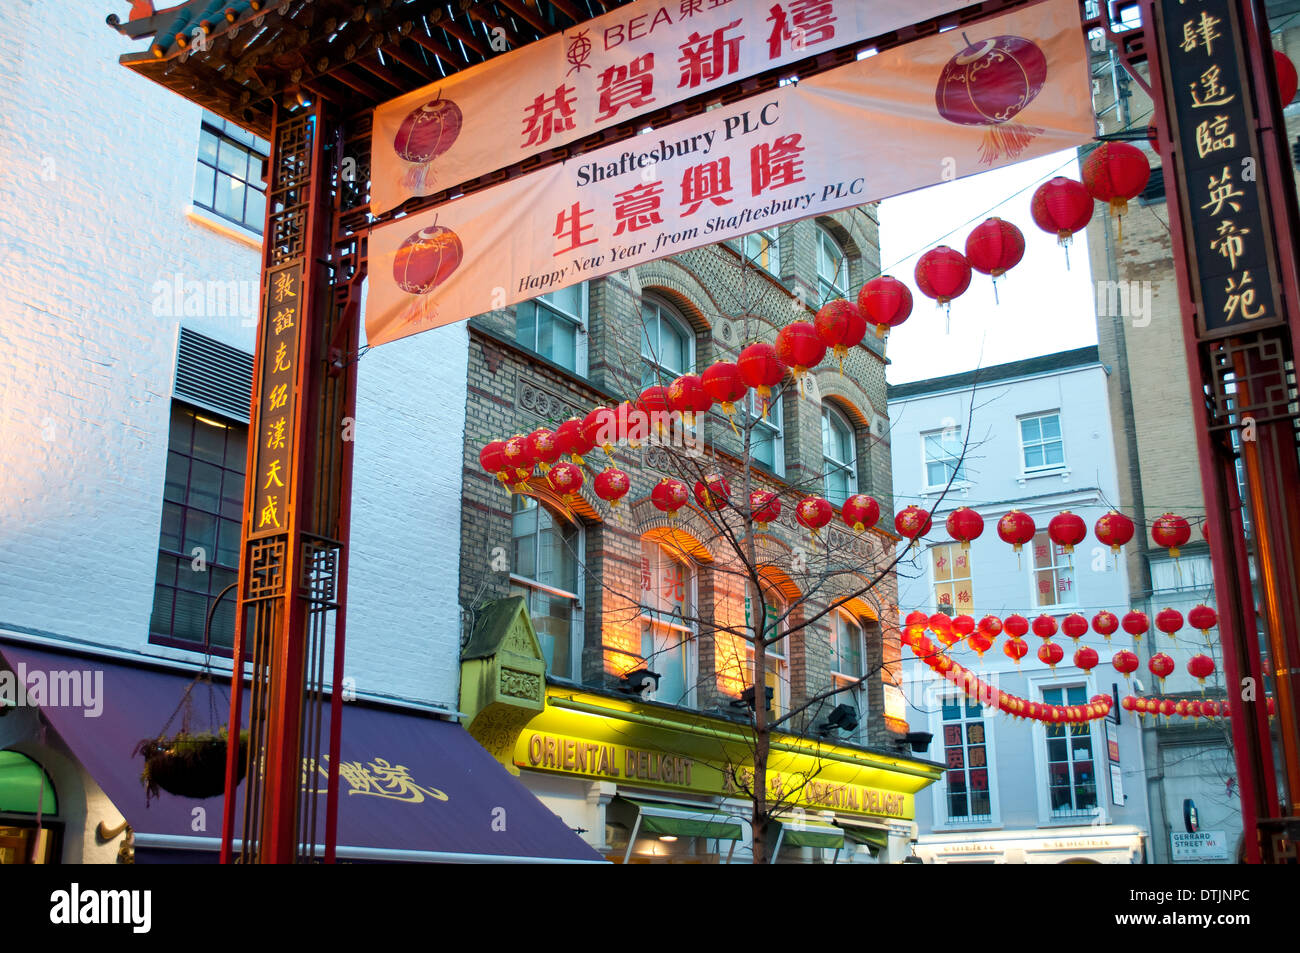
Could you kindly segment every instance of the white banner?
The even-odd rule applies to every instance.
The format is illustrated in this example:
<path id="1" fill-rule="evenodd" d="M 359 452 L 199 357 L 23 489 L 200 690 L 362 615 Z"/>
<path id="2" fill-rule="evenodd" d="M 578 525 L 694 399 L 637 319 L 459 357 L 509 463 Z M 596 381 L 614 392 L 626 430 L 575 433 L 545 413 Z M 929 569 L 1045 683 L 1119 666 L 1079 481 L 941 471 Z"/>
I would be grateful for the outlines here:
<path id="1" fill-rule="evenodd" d="M 376 228 L 371 235 L 367 328 L 369 344 L 381 344 L 645 262 L 807 217 L 852 207 L 961 176 L 1082 144 L 1095 134 L 1086 49 L 1076 0 L 1047 0 L 1031 8 L 933 36 L 738 103 L 710 111 Z"/>
<path id="2" fill-rule="evenodd" d="M 970 0 L 639 0 L 597 18 L 499 56 L 382 105 L 375 110 L 372 140 L 372 211 L 382 213 L 415 196 L 428 195 L 627 120 L 767 70 L 886 33 L 969 5 Z"/>

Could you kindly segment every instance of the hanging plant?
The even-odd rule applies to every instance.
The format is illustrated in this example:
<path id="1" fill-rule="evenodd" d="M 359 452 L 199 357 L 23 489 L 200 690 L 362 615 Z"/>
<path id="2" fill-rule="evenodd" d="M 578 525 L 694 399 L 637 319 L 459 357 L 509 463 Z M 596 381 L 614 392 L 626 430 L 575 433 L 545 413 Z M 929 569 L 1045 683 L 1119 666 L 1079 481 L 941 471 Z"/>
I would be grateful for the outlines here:
<path id="1" fill-rule="evenodd" d="M 183 729 L 174 736 L 142 740 L 132 754 L 144 755 L 145 766 L 140 778 L 146 790 L 146 803 L 159 796 L 161 790 L 181 798 L 206 799 L 224 794 L 228 732 L 223 725 L 215 734 L 209 731 L 193 735 Z M 238 782 L 245 777 L 249 737 L 248 730 L 243 730 L 239 735 Z"/>

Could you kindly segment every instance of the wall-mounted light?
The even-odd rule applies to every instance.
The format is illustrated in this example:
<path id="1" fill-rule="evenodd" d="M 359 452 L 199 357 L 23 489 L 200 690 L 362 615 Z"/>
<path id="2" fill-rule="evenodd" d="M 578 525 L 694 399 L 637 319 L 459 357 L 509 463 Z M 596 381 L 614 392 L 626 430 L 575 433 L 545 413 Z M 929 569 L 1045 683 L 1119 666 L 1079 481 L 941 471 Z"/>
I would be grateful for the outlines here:
<path id="1" fill-rule="evenodd" d="M 836 706 L 826 720 L 817 728 L 822 735 L 828 735 L 838 729 L 848 733 L 856 729 L 859 723 L 859 714 L 853 705 L 845 703 Z"/>
<path id="2" fill-rule="evenodd" d="M 630 694 L 639 695 L 645 694 L 649 690 L 657 691 L 661 675 L 643 668 L 624 674 L 621 678 L 620 690 Z"/>
<path id="3" fill-rule="evenodd" d="M 755 688 L 752 686 L 743 691 L 738 699 L 733 699 L 730 703 L 731 707 L 740 708 L 748 707 L 753 710 L 755 703 Z M 774 694 L 774 689 L 770 686 L 765 686 L 765 690 L 766 710 L 771 711 Z"/>

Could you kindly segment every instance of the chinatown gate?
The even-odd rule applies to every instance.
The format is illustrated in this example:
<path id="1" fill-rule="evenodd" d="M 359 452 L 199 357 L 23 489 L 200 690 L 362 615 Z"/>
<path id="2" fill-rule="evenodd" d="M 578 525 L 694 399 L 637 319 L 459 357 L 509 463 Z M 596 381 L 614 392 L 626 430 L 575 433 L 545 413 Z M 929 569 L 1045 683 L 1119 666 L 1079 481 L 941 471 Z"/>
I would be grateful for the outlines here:
<path id="1" fill-rule="evenodd" d="M 939 33 L 1037 6 L 1024 0 L 850 4 L 844 0 L 616 2 L 612 0 L 508 0 L 434 3 L 421 0 L 192 0 L 160 11 L 148 0 L 134 0 L 130 20 L 108 24 L 149 46 L 122 58 L 124 66 L 270 141 L 267 201 L 234 655 L 248 661 L 249 691 L 232 690 L 230 723 L 250 725 L 246 793 L 225 799 L 222 861 L 282 863 L 311 859 L 319 842 L 334 861 L 342 695 L 327 688 L 343 682 L 357 362 L 361 343 L 361 293 L 374 231 L 404 214 L 417 214 L 633 136 L 777 89 L 791 73 L 803 80 Z M 1138 0 L 1143 27 L 1112 33 L 1117 11 L 1082 2 L 1077 29 L 1113 44 L 1135 81 L 1153 93 L 1169 206 L 1197 436 L 1227 682 L 1268 686 L 1276 697 L 1282 765 L 1276 764 L 1263 693 L 1228 692 L 1249 861 L 1294 861 L 1300 822 L 1300 641 L 1297 637 L 1300 506 L 1293 346 L 1300 332 L 1300 270 L 1293 239 L 1300 229 L 1263 0 Z M 627 7 L 648 8 L 617 26 L 620 43 L 671 20 L 718 23 L 711 84 L 690 87 L 653 111 L 624 111 L 547 147 L 542 135 L 526 151 L 493 149 L 469 173 L 444 179 L 434 192 L 417 172 L 395 199 L 377 203 L 370 154 L 377 107 L 498 57 L 521 56 L 548 38 L 568 36 L 567 60 L 580 75 L 599 31 L 586 38 L 587 22 Z M 1207 191 L 1225 184 L 1197 155 L 1198 90 L 1210 69 L 1237 137 L 1231 162 L 1243 169 L 1236 224 L 1205 214 Z M 718 38 L 744 14 L 761 22 L 763 60 L 743 67 Z M 1211 250 L 1225 225 L 1251 237 L 1227 274 Z M 300 765 L 326 757 L 330 770 L 323 818 Z M 1256 536 L 1248 559 L 1234 467 L 1238 451 L 1246 470 L 1246 504 Z M 937 162 L 935 177 L 841 203 L 844 208 L 940 181 Z M 237 748 L 231 746 L 226 790 L 237 787 Z M 675 75 L 678 38 L 660 55 Z M 794 209 L 774 225 L 814 213 Z M 518 127 L 509 113 L 495 125 Z M 574 240 L 582 233 L 574 204 Z M 1252 591 L 1252 560 L 1261 593 Z"/>

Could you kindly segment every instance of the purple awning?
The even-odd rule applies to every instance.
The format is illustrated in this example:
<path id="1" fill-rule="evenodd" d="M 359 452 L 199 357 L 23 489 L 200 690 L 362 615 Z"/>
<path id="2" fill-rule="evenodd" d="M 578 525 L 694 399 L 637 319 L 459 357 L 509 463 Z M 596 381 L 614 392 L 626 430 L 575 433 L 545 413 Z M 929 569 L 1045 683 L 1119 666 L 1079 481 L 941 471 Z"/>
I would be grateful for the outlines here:
<path id="1" fill-rule="evenodd" d="M 448 860 L 507 860 L 601 861 L 600 857 L 457 724 L 414 712 L 350 702 L 344 705 L 338 831 L 339 858 L 427 861 Z M 196 801 L 164 794 L 147 807 L 140 777 L 144 761 L 131 753 L 139 740 L 157 736 L 172 715 L 193 676 L 148 666 L 0 641 L 0 655 L 11 671 L 40 672 L 103 672 L 99 717 L 87 717 L 85 707 L 60 707 L 49 697 L 41 710 L 51 726 L 130 823 L 140 844 L 202 850 L 215 848 L 220 835 L 222 797 Z M 194 730 L 209 728 L 209 691 L 201 685 L 193 693 Z M 228 687 L 216 682 L 217 723 L 228 718 Z M 324 839 L 325 777 L 319 773 L 318 843 Z M 195 833 L 193 809 L 205 808 L 207 831 Z M 240 810 L 246 783 L 242 783 L 237 794 Z M 181 722 L 177 716 L 168 730 L 173 734 Z"/>

